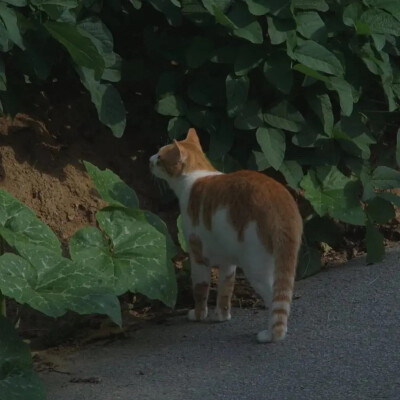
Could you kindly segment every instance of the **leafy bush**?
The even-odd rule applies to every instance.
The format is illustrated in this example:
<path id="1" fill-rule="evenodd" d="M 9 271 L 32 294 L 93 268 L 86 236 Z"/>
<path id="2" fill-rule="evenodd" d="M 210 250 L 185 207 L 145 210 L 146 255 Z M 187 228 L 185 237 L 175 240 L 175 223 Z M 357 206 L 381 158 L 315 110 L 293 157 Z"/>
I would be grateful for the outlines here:
<path id="1" fill-rule="evenodd" d="M 325 240 L 332 246 L 341 235 L 327 217 L 365 229 L 369 263 L 380 260 L 384 254 L 383 239 L 378 226 L 394 217 L 393 204 L 399 204 L 398 197 L 385 191 L 399 187 L 400 175 L 395 169 L 395 159 L 400 160 L 396 131 L 399 124 L 400 73 L 398 65 L 400 38 L 400 6 L 397 1 L 361 0 L 180 0 L 158 0 L 66 1 L 10 0 L 0 6 L 0 48 L 5 62 L 0 61 L 0 96 L 5 111 L 12 111 L 12 97 L 26 87 L 26 81 L 36 84 L 49 79 L 65 79 L 75 74 L 89 91 L 101 121 L 110 127 L 116 136 L 122 136 L 126 122 L 124 106 L 115 87 L 120 80 L 125 88 L 137 80 L 154 87 L 156 112 L 169 118 L 166 125 L 171 138 L 181 138 L 190 126 L 197 127 L 208 144 L 208 155 L 217 168 L 226 171 L 242 168 L 264 170 L 287 183 L 294 190 L 303 194 L 314 210 L 305 215 L 305 234 L 300 263 L 299 277 L 311 274 L 320 268 L 318 242 Z"/>
<path id="2" fill-rule="evenodd" d="M 96 218 L 101 230 L 94 227 L 81 228 L 70 240 L 71 259 L 62 256 L 60 243 L 50 228 L 40 221 L 31 210 L 5 191 L 0 190 L 0 235 L 17 254 L 6 252 L 0 256 L 0 304 L 4 301 L 3 296 L 11 297 L 21 304 L 25 303 L 50 317 L 59 317 L 69 310 L 82 314 L 98 313 L 107 315 L 118 325 L 122 325 L 120 305 L 117 296 L 128 291 L 143 294 L 152 299 L 159 299 L 172 308 L 175 304 L 177 292 L 174 268 L 171 260 L 175 253 L 175 247 L 163 222 L 156 215 L 140 210 L 136 194 L 116 175 L 108 170 L 102 171 L 89 163 L 84 163 L 99 193 L 110 205 L 97 213 Z M 31 364 L 28 350 L 16 338 L 9 323 L 0 315 L 0 385 L 2 395 L 8 394 L 7 399 L 22 398 L 31 389 L 31 398 L 44 399 L 42 387 L 30 369 Z M 21 386 L 16 392 L 19 382 Z"/>

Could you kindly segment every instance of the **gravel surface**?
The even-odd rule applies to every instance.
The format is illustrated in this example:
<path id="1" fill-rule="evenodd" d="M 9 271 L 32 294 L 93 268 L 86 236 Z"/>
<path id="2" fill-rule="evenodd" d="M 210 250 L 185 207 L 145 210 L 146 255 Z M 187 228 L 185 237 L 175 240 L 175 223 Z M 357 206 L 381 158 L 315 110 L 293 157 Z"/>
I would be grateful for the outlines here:
<path id="1" fill-rule="evenodd" d="M 182 317 L 173 318 L 160 325 L 155 324 L 132 333 L 128 339 L 120 340 L 106 346 L 91 345 L 67 357 L 63 366 L 71 375 L 46 372 L 40 375 L 48 386 L 48 400 L 162 400 L 204 400 L 213 399 L 242 400 L 298 400 L 383 399 L 400 400 L 400 248 L 390 250 L 384 263 L 366 267 L 364 259 L 354 260 L 345 266 L 331 269 L 296 284 L 288 335 L 285 341 L 277 344 L 257 344 L 256 333 L 265 327 L 265 311 L 235 308 L 231 322 L 225 323 L 189 323 Z M 95 383 L 83 383 L 86 378 Z"/>

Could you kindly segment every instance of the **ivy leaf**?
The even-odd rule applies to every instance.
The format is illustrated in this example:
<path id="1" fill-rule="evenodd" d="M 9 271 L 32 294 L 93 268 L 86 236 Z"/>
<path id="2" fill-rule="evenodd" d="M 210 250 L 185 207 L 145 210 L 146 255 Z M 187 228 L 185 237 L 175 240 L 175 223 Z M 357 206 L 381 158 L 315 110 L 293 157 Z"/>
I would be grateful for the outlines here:
<path id="1" fill-rule="evenodd" d="M 293 74 L 291 68 L 291 61 L 287 54 L 283 52 L 274 53 L 265 63 L 263 69 L 264 75 L 269 82 L 279 90 L 285 94 L 289 94 L 292 88 L 293 84 Z"/>
<path id="2" fill-rule="evenodd" d="M 64 314 L 68 309 L 81 314 L 89 314 L 96 313 L 108 315 L 115 323 L 121 326 L 121 314 L 119 302 L 108 283 L 98 272 L 97 268 L 92 268 L 73 262 L 50 251 L 45 248 L 37 246 L 30 246 L 29 251 L 25 252 L 24 258 L 7 252 L 0 257 L 0 289 L 4 295 L 14 298 L 18 302 L 22 304 L 26 303 L 35 309 L 51 317 L 58 317 Z"/>
<path id="3" fill-rule="evenodd" d="M 82 34 L 77 26 L 67 23 L 48 21 L 43 24 L 52 37 L 59 42 L 65 47 L 76 64 L 80 67 L 85 67 L 94 71 L 95 79 L 98 80 L 102 75 L 104 71 L 105 65 L 103 58 L 92 40 Z"/>
<path id="4" fill-rule="evenodd" d="M 28 246 L 34 246 L 43 247 L 61 256 L 61 245 L 58 239 L 51 229 L 47 225 L 40 221 L 32 210 L 19 201 L 6 191 L 0 189 L 0 235 L 6 240 L 9 245 L 17 250 L 21 254 L 25 254 L 30 251 L 27 250 Z"/>
<path id="5" fill-rule="evenodd" d="M 301 131 L 304 125 L 305 121 L 302 115 L 296 108 L 286 101 L 283 101 L 267 111 L 264 115 L 264 120 L 269 124 L 274 127 L 282 129 L 293 132 L 297 132 Z"/>
<path id="6" fill-rule="evenodd" d="M 261 148 L 267 160 L 274 169 L 279 170 L 283 162 L 286 148 L 285 136 L 283 132 L 277 129 L 263 127 L 257 128 L 256 135 L 257 141 Z"/>
<path id="7" fill-rule="evenodd" d="M 367 258 L 367 264 L 376 263 L 382 261 L 385 253 L 384 242 L 384 238 L 378 229 L 373 224 L 367 223 L 366 234 Z"/>
<path id="8" fill-rule="evenodd" d="M 340 104 L 342 111 L 345 116 L 350 116 L 353 111 L 353 104 L 355 101 L 353 94 L 352 88 L 350 84 L 342 78 L 334 77 L 330 77 L 326 85 L 329 90 L 334 90 L 338 93 L 339 97 Z"/>
<path id="9" fill-rule="evenodd" d="M 259 127 L 263 125 L 263 119 L 262 115 L 261 108 L 255 99 L 251 101 L 246 103 L 242 110 L 239 112 L 234 121 L 234 126 L 239 129 L 249 130 L 250 129 L 254 129 Z"/>
<path id="10" fill-rule="evenodd" d="M 247 100 L 250 82 L 247 76 L 237 77 L 233 74 L 229 74 L 226 79 L 226 88 L 227 110 L 228 114 L 231 118 L 236 116 L 238 112 L 242 109 Z"/>
<path id="11" fill-rule="evenodd" d="M 173 94 L 169 94 L 161 97 L 158 101 L 155 108 L 158 113 L 162 115 L 169 116 L 180 116 L 185 115 L 186 111 L 186 104 L 182 98 L 178 95 Z"/>
<path id="12" fill-rule="evenodd" d="M 323 21 L 317 12 L 311 11 L 301 12 L 296 15 L 297 31 L 306 38 L 314 40 L 318 42 L 323 41 L 327 36 L 327 31 L 325 25 Z"/>
<path id="13" fill-rule="evenodd" d="M 91 99 L 96 108 L 99 119 L 103 124 L 110 128 L 115 137 L 121 137 L 125 131 L 126 123 L 126 111 L 120 95 L 113 85 L 100 83 L 100 81 L 96 80 L 94 72 L 87 68 L 76 68 L 83 84 L 90 93 Z"/>
<path id="14" fill-rule="evenodd" d="M 309 9 L 324 12 L 329 10 L 329 6 L 326 2 L 325 0 L 292 0 L 292 4 L 293 8 L 301 9 L 305 9 L 307 10 Z"/>
<path id="15" fill-rule="evenodd" d="M 337 57 L 330 51 L 323 46 L 311 40 L 306 40 L 299 46 L 294 50 L 294 57 L 301 63 L 312 69 L 330 74 L 339 76 L 343 75 L 344 71 L 343 67 L 341 63 Z"/>
<path id="16" fill-rule="evenodd" d="M 18 20 L 16 11 L 4 4 L 0 3 L 0 21 L 3 20 L 4 24 L 8 38 L 20 48 L 20 49 L 25 50 L 25 47 L 23 39 L 21 35 L 20 29 L 18 25 Z"/>
<path id="17" fill-rule="evenodd" d="M 300 186 L 299 185 L 304 175 L 303 172 L 301 165 L 296 161 L 285 160 L 281 165 L 279 169 L 279 170 L 283 175 L 288 185 L 292 188 L 296 190 L 300 188 Z"/>
<path id="18" fill-rule="evenodd" d="M 101 170 L 92 164 L 86 161 L 83 161 L 84 165 L 98 192 L 101 198 L 110 205 L 126 207 L 127 208 L 139 208 L 139 201 L 135 192 L 135 191 L 122 181 L 119 176 L 115 174 L 109 169 Z"/>
<path id="19" fill-rule="evenodd" d="M 191 68 L 197 68 L 201 66 L 210 59 L 213 52 L 213 43 L 209 38 L 199 36 L 195 36 L 192 40 L 186 51 L 186 59 L 187 65 Z"/>
<path id="20" fill-rule="evenodd" d="M 199 78 L 195 80 L 189 85 L 188 90 L 188 95 L 191 100 L 200 105 L 208 107 L 216 107 L 225 105 L 226 100 L 225 95 L 225 85 L 224 81 L 220 78 L 213 78 L 209 77 L 207 78 Z"/>
<path id="21" fill-rule="evenodd" d="M 234 2 L 233 6 L 231 10 L 227 15 L 229 19 L 236 27 L 233 31 L 233 34 L 238 37 L 245 39 L 253 43 L 258 44 L 263 43 L 262 29 L 260 24 L 253 15 L 251 15 L 245 4 L 241 2 Z"/>
<path id="22" fill-rule="evenodd" d="M 356 225 L 365 225 L 366 217 L 360 203 L 360 191 L 358 185 L 340 172 L 336 167 L 318 167 L 314 170 L 310 170 L 306 176 L 302 179 L 301 186 L 305 191 L 305 197 L 309 200 L 317 214 L 322 217 L 329 213 L 331 217 L 339 219 L 344 222 Z"/>
<path id="23" fill-rule="evenodd" d="M 190 128 L 190 124 L 185 118 L 181 117 L 174 117 L 169 120 L 167 129 L 169 134 L 170 139 L 179 139 L 185 136 Z"/>
<path id="24" fill-rule="evenodd" d="M 247 5 L 251 14 L 255 16 L 261 16 L 266 14 L 270 9 L 269 5 L 264 1 L 262 0 L 246 0 Z"/>
<path id="25" fill-rule="evenodd" d="M 309 276 L 311 276 L 317 273 L 321 270 L 322 266 L 321 261 L 321 251 L 314 245 L 310 244 L 307 240 L 303 240 L 300 248 L 296 273 L 296 279 L 303 279 Z"/>
<path id="26" fill-rule="evenodd" d="M 332 106 L 329 95 L 325 93 L 310 95 L 307 99 L 312 109 L 316 114 L 319 118 L 322 123 L 324 128 L 324 132 L 330 137 L 332 136 L 333 127 L 334 123 L 334 118 Z"/>
<path id="27" fill-rule="evenodd" d="M 394 189 L 400 187 L 400 172 L 388 167 L 384 166 L 379 166 L 374 170 L 371 178 L 371 182 L 376 189 Z"/>
<path id="28" fill-rule="evenodd" d="M 102 232 L 93 227 L 84 228 L 79 231 L 71 238 L 70 249 L 72 259 L 88 268 L 97 268 L 99 275 L 107 278 L 107 282 L 112 284 L 114 292 L 119 295 L 129 291 L 143 294 L 152 299 L 159 299 L 172 308 L 176 300 L 176 283 L 174 269 L 171 259 L 175 254 L 175 248 L 171 246 L 171 242 L 155 221 L 156 216 L 152 214 L 153 223 L 149 223 L 148 214 L 140 210 L 126 209 L 109 207 L 100 211 L 95 215 L 101 228 Z"/>
<path id="29" fill-rule="evenodd" d="M 275 18 L 267 15 L 268 31 L 268 35 L 272 45 L 278 45 L 283 43 L 287 40 L 289 32 L 294 31 L 297 27 L 289 20 L 283 20 L 279 18 Z"/>
<path id="30" fill-rule="evenodd" d="M 368 29 L 369 33 L 375 33 L 389 35 L 400 36 L 400 22 L 390 14 L 384 11 L 374 8 L 366 10 L 360 17 L 360 22 L 364 24 Z"/>
<path id="31" fill-rule="evenodd" d="M 46 391 L 44 385 L 34 372 L 29 348 L 27 344 L 23 342 L 16 332 L 11 323 L 4 316 L 0 315 L 0 372 L 0 391 L 2 399 L 13 400 L 46 400 Z"/>

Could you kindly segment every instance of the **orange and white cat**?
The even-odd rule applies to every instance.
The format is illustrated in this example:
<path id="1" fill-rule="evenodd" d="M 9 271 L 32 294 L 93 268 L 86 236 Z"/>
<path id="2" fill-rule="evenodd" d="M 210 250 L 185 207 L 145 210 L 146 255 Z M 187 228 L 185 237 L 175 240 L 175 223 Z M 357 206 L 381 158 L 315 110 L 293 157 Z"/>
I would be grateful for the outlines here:
<path id="1" fill-rule="evenodd" d="M 189 319 L 195 321 L 205 320 L 208 312 L 207 303 L 209 288 L 211 267 L 218 267 L 220 271 L 216 309 L 212 318 L 217 321 L 225 321 L 231 319 L 230 306 L 234 283 L 236 266 L 240 266 L 253 287 L 261 296 L 269 310 L 269 329 L 259 332 L 257 336 L 259 342 L 279 341 L 285 337 L 293 289 L 298 254 L 302 233 L 302 220 L 297 206 L 293 198 L 284 186 L 267 176 L 258 172 L 244 170 L 225 174 L 217 171 L 205 157 L 195 130 L 190 129 L 185 140 L 175 142 L 161 148 L 158 153 L 150 157 L 150 167 L 153 175 L 166 180 L 179 199 L 182 218 L 183 231 L 189 247 L 195 306 L 188 314 Z"/>

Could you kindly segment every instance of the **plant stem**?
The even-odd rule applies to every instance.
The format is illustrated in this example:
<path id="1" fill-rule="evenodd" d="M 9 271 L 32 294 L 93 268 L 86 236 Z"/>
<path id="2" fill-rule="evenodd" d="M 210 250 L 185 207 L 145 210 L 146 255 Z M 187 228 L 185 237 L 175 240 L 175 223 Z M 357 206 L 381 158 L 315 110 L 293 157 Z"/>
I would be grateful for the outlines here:
<path id="1" fill-rule="evenodd" d="M 3 295 L 0 290 L 0 314 L 5 317 L 6 317 L 6 299 L 4 295 Z"/>

